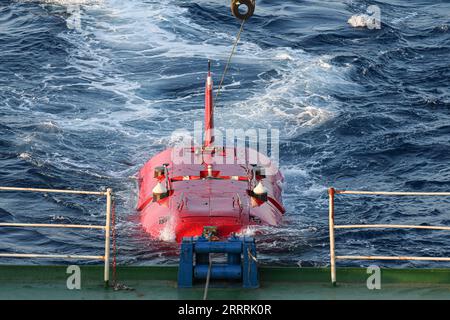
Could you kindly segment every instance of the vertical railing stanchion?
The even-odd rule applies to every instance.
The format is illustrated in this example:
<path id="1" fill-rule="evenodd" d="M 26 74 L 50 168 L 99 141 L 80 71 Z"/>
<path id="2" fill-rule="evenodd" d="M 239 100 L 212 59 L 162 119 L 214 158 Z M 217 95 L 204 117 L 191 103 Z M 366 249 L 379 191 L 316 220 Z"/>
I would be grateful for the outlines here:
<path id="1" fill-rule="evenodd" d="M 335 230 L 334 223 L 334 201 L 335 189 L 333 188 L 329 188 L 328 192 L 329 196 L 329 226 L 330 248 L 330 259 L 331 277 L 331 281 L 333 286 L 336 285 L 336 268 L 335 261 L 336 263 L 335 252 L 335 243 L 334 228 Z"/>
<path id="2" fill-rule="evenodd" d="M 105 286 L 109 286 L 109 279 L 110 249 L 110 224 L 111 216 L 112 194 L 112 189 L 108 188 L 106 192 L 106 214 L 105 235 L 105 249 L 104 260 L 105 258 L 104 265 L 104 276 Z"/>

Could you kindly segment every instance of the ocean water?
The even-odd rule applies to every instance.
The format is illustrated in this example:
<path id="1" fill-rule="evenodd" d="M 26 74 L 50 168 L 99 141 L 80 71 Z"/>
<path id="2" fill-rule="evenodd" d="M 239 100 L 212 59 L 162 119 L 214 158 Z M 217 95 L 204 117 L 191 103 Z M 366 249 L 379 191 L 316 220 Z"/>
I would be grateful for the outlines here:
<path id="1" fill-rule="evenodd" d="M 353 1 L 259 1 L 255 15 L 246 25 L 216 110 L 216 124 L 223 128 L 275 128 L 280 130 L 280 164 L 286 178 L 284 201 L 287 210 L 283 225 L 277 228 L 264 228 L 257 238 L 260 263 L 273 265 L 326 266 L 329 262 L 327 188 L 394 191 L 450 191 L 450 2 L 417 0 Z M 211 58 L 214 80 L 218 83 L 239 25 L 228 9 L 229 1 L 71 0 L 25 1 L 0 0 L 0 186 L 13 186 L 99 190 L 111 186 L 116 194 L 118 261 L 127 264 L 172 264 L 177 262 L 178 247 L 174 242 L 150 239 L 142 230 L 135 210 L 136 186 L 131 178 L 150 157 L 173 143 L 173 129 L 193 130 L 193 121 L 202 119 L 206 61 Z M 365 223 L 428 224 L 450 226 L 450 198 L 339 196 L 336 200 L 336 222 L 342 224 Z M 7 222 L 103 223 L 105 202 L 94 197 L 2 192 L 0 196 L 0 221 Z M 448 232 L 393 230 L 336 231 L 337 254 L 450 256 L 450 238 Z M 0 233 L 0 252 L 101 254 L 103 245 L 101 232 L 15 228 L 1 228 Z M 364 23 L 369 5 L 377 5 L 381 13 L 381 29 L 374 29 Z M 444 262 L 378 262 L 388 266 L 450 266 Z M 16 260 L 3 258 L 0 263 L 50 263 L 45 260 Z M 366 265 L 370 262 L 348 261 L 338 265 Z"/>

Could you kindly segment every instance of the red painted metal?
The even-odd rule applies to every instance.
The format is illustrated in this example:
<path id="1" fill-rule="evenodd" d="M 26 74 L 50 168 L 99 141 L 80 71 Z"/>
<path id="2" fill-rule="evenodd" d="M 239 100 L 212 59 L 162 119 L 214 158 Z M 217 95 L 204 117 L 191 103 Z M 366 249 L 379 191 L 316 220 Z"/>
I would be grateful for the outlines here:
<path id="1" fill-rule="evenodd" d="M 145 230 L 153 237 L 165 240 L 172 240 L 181 241 L 184 236 L 197 236 L 201 235 L 205 226 L 216 226 L 220 237 L 228 237 L 231 233 L 243 231 L 248 226 L 268 225 L 275 226 L 280 224 L 285 210 L 282 204 L 281 186 L 284 179 L 283 175 L 266 156 L 254 150 L 246 148 L 217 148 L 212 145 L 213 135 L 206 134 L 204 147 L 188 148 L 170 148 L 158 154 L 148 161 L 139 172 L 139 198 L 137 207 L 140 212 L 141 223 Z M 208 72 L 205 107 L 207 124 L 206 128 L 213 128 L 212 117 L 212 83 Z M 161 200 L 155 201 L 151 192 L 158 182 L 168 187 L 169 195 Z M 267 191 L 267 201 L 257 200 L 251 191 L 260 180 Z M 253 163 L 248 163 L 250 158 L 259 160 L 256 165 L 265 168 L 267 175 L 253 178 Z M 168 178 L 164 175 L 155 177 L 154 169 L 166 163 Z M 180 156 L 184 159 L 191 158 L 193 163 L 188 164 L 175 162 Z"/>
<path id="2" fill-rule="evenodd" d="M 211 145 L 214 141 L 214 120 L 213 116 L 214 114 L 213 107 L 214 109 L 213 100 L 213 83 L 210 71 L 210 62 L 208 62 L 208 72 L 205 91 L 205 140 L 204 145 L 207 147 Z"/>

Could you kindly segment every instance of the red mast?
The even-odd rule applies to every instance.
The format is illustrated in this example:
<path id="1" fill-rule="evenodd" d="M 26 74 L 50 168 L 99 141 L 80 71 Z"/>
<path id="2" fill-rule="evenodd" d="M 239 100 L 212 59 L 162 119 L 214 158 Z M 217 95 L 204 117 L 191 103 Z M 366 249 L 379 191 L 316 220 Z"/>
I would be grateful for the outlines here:
<path id="1" fill-rule="evenodd" d="M 214 117 L 213 94 L 213 82 L 211 77 L 210 66 L 210 61 L 208 61 L 208 73 L 206 82 L 205 95 L 205 137 L 204 146 L 207 147 L 213 144 L 214 140 Z"/>

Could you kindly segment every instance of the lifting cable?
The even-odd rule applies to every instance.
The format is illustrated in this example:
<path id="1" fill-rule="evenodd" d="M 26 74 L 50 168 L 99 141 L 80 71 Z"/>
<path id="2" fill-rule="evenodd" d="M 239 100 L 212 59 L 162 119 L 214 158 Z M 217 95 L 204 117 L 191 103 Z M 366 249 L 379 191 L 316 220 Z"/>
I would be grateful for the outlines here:
<path id="1" fill-rule="evenodd" d="M 231 10 L 233 15 L 238 19 L 242 20 L 241 25 L 229 57 L 223 73 L 221 79 L 215 99 L 217 105 L 218 98 L 220 94 L 222 86 L 232 58 L 234 54 L 246 21 L 253 15 L 256 7 L 256 0 L 231 0 Z M 246 12 L 241 12 L 240 7 L 242 6 L 246 7 Z"/>
<path id="2" fill-rule="evenodd" d="M 209 254 L 209 263 L 208 270 L 207 274 L 205 287 L 204 292 L 203 300 L 207 300 L 208 291 L 209 287 L 211 273 L 212 263 L 211 254 Z"/>
<path id="3" fill-rule="evenodd" d="M 221 91 L 222 86 L 229 66 L 231 62 L 231 60 L 234 54 L 238 43 L 240 39 L 241 34 L 243 30 L 244 25 L 246 21 L 246 19 L 242 19 L 242 21 L 240 29 L 236 37 L 236 39 L 233 46 L 223 73 L 219 84 L 217 93 L 215 99 L 216 104 L 217 104 L 218 98 Z"/>

